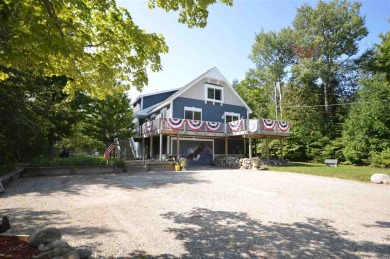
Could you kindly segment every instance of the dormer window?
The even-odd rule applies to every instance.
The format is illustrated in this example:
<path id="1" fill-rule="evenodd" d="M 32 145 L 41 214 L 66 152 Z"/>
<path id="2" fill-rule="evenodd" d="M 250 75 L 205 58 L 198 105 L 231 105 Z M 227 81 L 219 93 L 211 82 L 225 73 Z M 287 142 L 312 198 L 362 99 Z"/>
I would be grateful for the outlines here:
<path id="1" fill-rule="evenodd" d="M 205 83 L 205 102 L 209 101 L 214 103 L 212 104 L 219 103 L 222 105 L 223 101 L 224 103 L 223 94 L 223 87 L 221 86 Z"/>

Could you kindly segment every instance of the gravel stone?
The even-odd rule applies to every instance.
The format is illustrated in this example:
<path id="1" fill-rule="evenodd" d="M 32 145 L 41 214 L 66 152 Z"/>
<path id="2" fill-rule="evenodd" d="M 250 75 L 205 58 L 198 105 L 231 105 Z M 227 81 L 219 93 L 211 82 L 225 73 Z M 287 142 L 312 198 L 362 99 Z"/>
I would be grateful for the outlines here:
<path id="1" fill-rule="evenodd" d="M 55 227 L 61 231 L 63 237 L 70 245 L 87 246 L 93 250 L 92 258 L 280 258 L 390 258 L 390 185 L 381 185 L 308 175 L 267 171 L 208 168 L 189 169 L 185 172 L 149 172 L 109 175 L 40 177 L 17 179 L 9 184 L 5 193 L 1 194 L 0 211 L 9 217 L 13 228 L 6 233 L 13 234 L 29 234 L 40 228 Z"/>

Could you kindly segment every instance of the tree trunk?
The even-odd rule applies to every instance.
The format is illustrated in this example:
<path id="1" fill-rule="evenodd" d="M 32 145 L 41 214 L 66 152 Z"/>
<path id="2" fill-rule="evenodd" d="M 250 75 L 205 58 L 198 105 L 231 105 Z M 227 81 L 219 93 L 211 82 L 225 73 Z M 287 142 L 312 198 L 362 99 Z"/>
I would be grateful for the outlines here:
<path id="1" fill-rule="evenodd" d="M 50 127 L 48 137 L 48 156 L 49 160 L 53 160 L 54 150 L 54 131 L 53 127 Z"/>

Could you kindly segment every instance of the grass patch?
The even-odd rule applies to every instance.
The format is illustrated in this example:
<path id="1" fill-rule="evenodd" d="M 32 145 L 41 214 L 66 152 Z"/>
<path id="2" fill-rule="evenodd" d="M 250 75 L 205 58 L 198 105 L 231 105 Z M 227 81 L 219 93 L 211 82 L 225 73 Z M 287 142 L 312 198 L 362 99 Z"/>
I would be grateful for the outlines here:
<path id="1" fill-rule="evenodd" d="M 390 169 L 386 169 L 369 167 L 348 165 L 340 165 L 337 167 L 330 167 L 323 164 L 309 163 L 293 162 L 291 166 L 275 166 L 269 167 L 270 170 L 284 172 L 288 172 L 306 174 L 323 176 L 343 179 L 354 180 L 364 182 L 370 182 L 370 178 L 372 174 L 377 173 L 387 174 L 390 175 Z"/>
<path id="2" fill-rule="evenodd" d="M 2 176 L 12 172 L 13 171 L 18 168 L 18 165 L 14 164 L 8 164 L 6 165 L 0 165 L 0 176 Z"/>

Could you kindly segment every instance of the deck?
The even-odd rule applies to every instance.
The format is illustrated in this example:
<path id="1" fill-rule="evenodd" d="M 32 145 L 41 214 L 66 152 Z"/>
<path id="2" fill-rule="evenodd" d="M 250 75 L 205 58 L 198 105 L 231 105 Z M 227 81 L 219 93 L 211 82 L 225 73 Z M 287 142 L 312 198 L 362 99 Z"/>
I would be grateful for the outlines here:
<path id="1" fill-rule="evenodd" d="M 229 137 L 252 138 L 277 138 L 279 139 L 288 137 L 290 133 L 290 123 L 288 122 L 264 119 L 242 119 L 238 121 L 227 123 L 191 120 L 171 118 L 161 118 L 151 121 L 149 121 L 140 126 L 136 130 L 136 137 L 141 137 L 146 138 L 155 135 L 176 135 L 187 136 L 210 137 Z"/>

